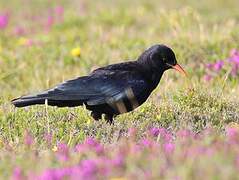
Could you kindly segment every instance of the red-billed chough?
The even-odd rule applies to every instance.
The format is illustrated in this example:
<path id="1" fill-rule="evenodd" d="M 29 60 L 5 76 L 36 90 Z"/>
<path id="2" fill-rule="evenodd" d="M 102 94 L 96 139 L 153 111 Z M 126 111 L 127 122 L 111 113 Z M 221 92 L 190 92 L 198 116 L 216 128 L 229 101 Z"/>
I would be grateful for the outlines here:
<path id="1" fill-rule="evenodd" d="M 21 107 L 38 104 L 43 104 L 47 101 L 48 105 L 62 107 L 70 107 L 79 106 L 84 104 L 88 110 L 92 111 L 91 116 L 96 120 L 102 119 L 102 114 L 105 114 L 105 118 L 108 122 L 112 123 L 114 116 L 131 111 L 145 102 L 151 93 L 157 86 L 164 72 L 169 69 L 175 69 L 184 74 L 186 74 L 180 65 L 177 64 L 176 58 L 174 52 L 168 47 L 164 45 L 153 45 L 141 54 L 136 61 L 132 61 L 110 65 L 96 69 L 87 76 L 84 76 L 64 82 L 51 89 L 42 92 L 38 94 L 25 96 L 12 100 L 12 103 L 17 107 Z"/>

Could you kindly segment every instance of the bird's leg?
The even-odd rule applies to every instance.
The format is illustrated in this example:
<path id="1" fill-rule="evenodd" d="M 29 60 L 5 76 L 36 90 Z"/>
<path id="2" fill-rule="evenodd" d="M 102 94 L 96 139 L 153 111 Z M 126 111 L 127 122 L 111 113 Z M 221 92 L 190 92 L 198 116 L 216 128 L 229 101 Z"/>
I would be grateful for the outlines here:
<path id="1" fill-rule="evenodd" d="M 97 121 L 101 119 L 102 115 L 101 113 L 96 112 L 92 111 L 91 114 L 92 118 Z"/>
<path id="2" fill-rule="evenodd" d="M 108 122 L 106 123 L 113 124 L 113 115 L 111 114 L 105 114 L 105 120 Z"/>

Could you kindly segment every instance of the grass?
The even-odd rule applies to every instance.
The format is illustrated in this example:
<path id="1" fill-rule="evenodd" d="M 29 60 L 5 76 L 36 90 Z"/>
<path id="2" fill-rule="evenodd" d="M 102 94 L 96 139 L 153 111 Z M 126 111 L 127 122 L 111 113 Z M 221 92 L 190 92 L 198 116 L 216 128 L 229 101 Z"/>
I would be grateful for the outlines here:
<path id="1" fill-rule="evenodd" d="M 30 172 L 37 174 L 48 168 L 59 167 L 65 167 L 79 163 L 83 160 L 73 153 L 68 164 L 54 159 L 54 149 L 60 142 L 65 143 L 72 148 L 91 137 L 95 138 L 108 149 L 113 145 L 117 149 L 127 142 L 128 132 L 133 126 L 136 130 L 137 138 L 129 141 L 135 144 L 144 138 L 151 127 L 165 128 L 174 134 L 182 129 L 188 129 L 194 133 L 201 134 L 209 127 L 213 129 L 214 135 L 210 135 L 201 142 L 196 141 L 196 145 L 199 146 L 215 136 L 224 137 L 218 141 L 226 142 L 225 129 L 232 123 L 239 124 L 239 88 L 238 76 L 226 78 L 230 68 L 226 67 L 221 73 L 216 74 L 212 81 L 206 82 L 202 79 L 206 72 L 205 64 L 228 58 L 231 49 L 239 49 L 239 20 L 238 1 L 234 0 L 225 1 L 221 0 L 203 1 L 199 3 L 187 0 L 151 1 L 142 0 L 138 1 L 106 1 L 102 2 L 88 1 L 29 1 L 20 2 L 16 0 L 8 1 L 0 0 L 0 12 L 7 12 L 9 17 L 9 23 L 6 28 L 0 30 L 0 157 L 1 161 L 0 170 L 1 178 L 9 178 L 18 166 L 23 172 L 24 176 L 28 177 Z M 97 122 L 92 121 L 89 113 L 84 107 L 76 108 L 61 108 L 37 106 L 20 109 L 16 109 L 10 104 L 10 100 L 21 95 L 36 92 L 51 87 L 64 80 L 87 74 L 96 67 L 137 58 L 144 49 L 156 43 L 168 44 L 175 52 L 179 63 L 185 68 L 189 75 L 188 79 L 182 77 L 174 71 L 168 71 L 163 77 L 158 87 L 144 105 L 132 112 L 117 117 L 113 127 L 103 121 Z M 179 168 L 181 161 L 176 154 L 174 159 L 170 159 L 177 164 L 170 167 L 165 176 L 153 173 L 152 179 L 158 177 L 170 179 L 176 176 L 183 179 L 190 179 L 203 174 L 208 178 L 219 178 L 216 169 L 228 169 L 225 178 L 236 178 L 236 170 L 232 164 L 233 157 L 226 163 L 220 155 L 227 155 L 226 151 L 217 152 L 213 159 L 206 157 L 201 158 L 208 162 L 207 167 L 213 167 L 211 172 L 207 171 L 196 171 L 206 165 L 203 161 L 196 165 L 188 159 L 185 166 Z M 157 161 L 152 161 L 151 167 L 145 167 L 144 163 L 149 160 L 147 153 L 141 153 L 137 160 L 130 154 L 124 155 L 128 158 L 127 168 L 118 175 L 115 170 L 108 178 L 115 176 L 128 178 L 139 177 L 133 174 L 141 171 L 136 168 L 148 169 L 156 171 L 153 167 Z M 60 20 L 60 15 L 54 14 L 55 22 L 47 25 L 52 9 L 60 5 L 64 7 L 64 19 Z M 70 52 L 78 46 L 82 49 L 80 57 L 73 57 Z M 25 34 L 16 35 L 15 30 L 20 27 L 25 29 Z M 29 146 L 25 142 L 28 135 L 33 139 L 34 143 Z M 51 144 L 45 139 L 46 134 L 51 134 Z M 87 154 L 85 159 L 92 159 L 96 155 Z M 209 142 L 209 147 L 215 150 L 215 144 Z M 39 161 L 42 166 L 31 167 Z M 33 41 L 33 45 L 26 45 L 28 40 Z M 234 156 L 235 151 L 231 150 L 229 155 Z M 149 155 L 155 149 L 147 150 Z M 179 154 L 184 152 L 179 150 Z"/>

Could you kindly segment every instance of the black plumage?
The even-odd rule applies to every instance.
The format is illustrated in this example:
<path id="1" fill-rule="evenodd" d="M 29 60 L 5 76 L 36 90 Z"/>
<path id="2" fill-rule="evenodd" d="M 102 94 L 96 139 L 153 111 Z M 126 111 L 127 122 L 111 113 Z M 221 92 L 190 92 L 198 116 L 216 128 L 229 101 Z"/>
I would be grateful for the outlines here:
<path id="1" fill-rule="evenodd" d="M 86 108 L 92 111 L 91 115 L 96 120 L 101 119 L 103 113 L 107 121 L 111 123 L 116 115 L 131 111 L 145 102 L 151 93 L 157 86 L 164 72 L 169 69 L 173 68 L 185 73 L 182 68 L 178 65 L 173 51 L 165 45 L 154 45 L 142 53 L 137 60 L 128 62 L 115 64 L 100 68 L 95 70 L 87 76 L 80 77 L 60 84 L 53 88 L 34 95 L 23 96 L 19 98 L 12 100 L 12 103 L 17 107 L 21 107 L 38 104 L 45 104 L 46 100 L 47 100 L 48 105 L 62 107 L 70 107 L 79 106 L 84 104 Z"/>

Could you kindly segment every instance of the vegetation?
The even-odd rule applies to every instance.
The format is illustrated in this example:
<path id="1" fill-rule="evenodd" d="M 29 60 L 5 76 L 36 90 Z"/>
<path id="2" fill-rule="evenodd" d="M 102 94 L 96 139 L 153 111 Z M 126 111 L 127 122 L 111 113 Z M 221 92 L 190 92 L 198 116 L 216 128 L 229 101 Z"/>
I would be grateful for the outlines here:
<path id="1" fill-rule="evenodd" d="M 203 178 L 212 179 L 237 179 L 239 166 L 239 50 L 239 2 L 235 0 L 203 0 L 199 2 L 187 0 L 149 1 L 144 0 L 120 1 L 73 1 L 60 0 L 56 1 L 42 0 L 8 1 L 0 0 L 0 161 L 0 178 L 5 179 L 61 179 L 65 178 L 108 179 L 120 180 L 127 179 L 199 179 Z M 183 77 L 175 71 L 171 70 L 165 73 L 159 85 L 144 105 L 129 113 L 118 116 L 113 126 L 108 124 L 103 121 L 95 122 L 91 119 L 90 114 L 84 107 L 72 108 L 61 108 L 42 106 L 34 106 L 16 110 L 10 103 L 11 99 L 15 98 L 24 94 L 33 93 L 53 86 L 62 81 L 87 74 L 96 67 L 137 58 L 142 51 L 152 45 L 158 43 L 166 44 L 171 47 L 176 54 L 178 61 L 189 74 L 188 78 Z"/>

